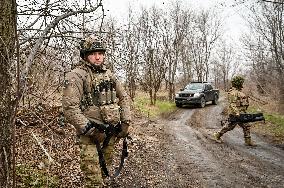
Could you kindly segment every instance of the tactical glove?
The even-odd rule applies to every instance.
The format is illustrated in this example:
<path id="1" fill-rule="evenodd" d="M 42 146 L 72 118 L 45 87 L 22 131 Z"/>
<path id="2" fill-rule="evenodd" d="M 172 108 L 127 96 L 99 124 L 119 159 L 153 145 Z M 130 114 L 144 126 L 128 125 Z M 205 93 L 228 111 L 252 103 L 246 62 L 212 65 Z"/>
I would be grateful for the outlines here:
<path id="1" fill-rule="evenodd" d="M 128 131 L 130 124 L 130 122 L 122 122 L 121 125 L 121 130 L 117 136 L 117 137 L 121 138 L 125 138 L 128 134 L 129 132 Z"/>
<path id="2" fill-rule="evenodd" d="M 81 131 L 83 133 L 80 135 L 85 135 L 90 137 L 91 138 L 96 140 L 100 142 L 103 142 L 106 137 L 106 134 L 105 133 L 100 131 L 94 127 L 92 122 L 90 120 L 85 127 L 83 127 Z"/>

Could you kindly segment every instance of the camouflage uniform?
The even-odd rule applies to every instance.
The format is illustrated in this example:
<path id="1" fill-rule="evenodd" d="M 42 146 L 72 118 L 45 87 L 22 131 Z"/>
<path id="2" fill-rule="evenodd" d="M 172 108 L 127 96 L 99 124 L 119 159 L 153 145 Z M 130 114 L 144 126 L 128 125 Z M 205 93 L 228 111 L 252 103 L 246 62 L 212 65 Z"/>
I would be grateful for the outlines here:
<path id="1" fill-rule="evenodd" d="M 229 116 L 238 116 L 245 113 L 249 105 L 249 101 L 247 96 L 239 89 L 234 88 L 230 90 L 228 94 L 229 108 Z M 249 124 L 241 123 L 226 123 L 220 131 L 214 134 L 215 138 L 218 140 L 220 140 L 221 136 L 227 132 L 234 129 L 238 124 L 243 130 L 244 136 L 244 137 L 246 145 L 253 145 L 251 141 L 250 130 L 250 126 Z"/>
<path id="2" fill-rule="evenodd" d="M 87 124 L 91 120 L 97 123 L 110 123 L 114 125 L 121 121 L 122 122 L 126 122 L 129 126 L 130 120 L 131 122 L 129 100 L 127 95 L 123 88 L 110 70 L 103 64 L 99 69 L 88 62 L 82 60 L 78 66 L 66 75 L 64 91 L 63 92 L 63 102 L 64 115 L 67 121 L 75 127 L 80 140 L 81 158 L 81 169 L 84 173 L 85 177 L 85 183 L 86 187 L 101 187 L 103 183 L 102 173 L 99 164 L 99 159 L 96 147 L 94 143 L 95 138 L 102 144 L 105 137 L 105 133 L 102 133 L 97 130 L 94 130 L 95 134 L 89 135 L 82 135 L 82 131 Z M 114 146 L 118 139 L 116 137 L 112 137 L 107 147 L 103 151 L 105 159 L 107 165 L 110 165 L 112 160 L 112 153 Z M 102 83 L 109 84 L 102 89 Z"/>

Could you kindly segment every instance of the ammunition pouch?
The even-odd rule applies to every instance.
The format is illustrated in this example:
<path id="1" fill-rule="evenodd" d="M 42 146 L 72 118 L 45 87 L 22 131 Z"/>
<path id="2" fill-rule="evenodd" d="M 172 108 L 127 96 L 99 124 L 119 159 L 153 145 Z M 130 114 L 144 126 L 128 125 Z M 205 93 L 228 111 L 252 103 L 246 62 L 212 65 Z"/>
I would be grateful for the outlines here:
<path id="1" fill-rule="evenodd" d="M 102 117 L 104 121 L 104 122 L 108 123 L 112 125 L 115 125 L 119 123 L 120 121 L 120 107 L 116 104 L 108 104 L 110 105 L 106 105 L 100 106 L 100 110 Z"/>
<path id="2" fill-rule="evenodd" d="M 115 88 L 116 85 L 115 82 L 107 80 L 101 81 L 98 85 L 94 86 L 93 97 L 94 98 L 93 100 L 97 99 L 97 102 L 99 106 L 107 105 L 109 104 L 113 104 L 117 103 L 116 93 Z"/>
<path id="3" fill-rule="evenodd" d="M 118 102 L 118 98 L 116 96 L 116 89 L 115 91 L 116 84 L 114 81 L 108 80 L 104 80 L 99 83 L 96 83 L 94 82 L 91 89 L 87 89 L 87 87 L 85 86 L 84 89 L 84 94 L 80 102 L 80 107 L 82 111 L 83 111 L 89 107 L 94 105 L 97 106 L 101 106 L 114 104 L 114 105 Z M 85 82 L 84 85 L 87 85 L 86 84 Z"/>

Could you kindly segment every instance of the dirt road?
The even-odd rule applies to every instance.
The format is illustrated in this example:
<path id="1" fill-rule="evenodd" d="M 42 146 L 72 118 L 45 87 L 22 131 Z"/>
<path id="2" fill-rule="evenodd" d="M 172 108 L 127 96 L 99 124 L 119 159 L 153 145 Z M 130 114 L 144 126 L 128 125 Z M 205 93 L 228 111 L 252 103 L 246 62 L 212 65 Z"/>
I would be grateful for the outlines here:
<path id="1" fill-rule="evenodd" d="M 141 121 L 139 125 L 133 130 L 133 141 L 130 147 L 130 156 L 121 175 L 116 181 L 111 184 L 111 187 L 284 187 L 284 153 L 283 148 L 276 147 L 254 134 L 252 134 L 252 139 L 259 145 L 256 147 L 249 147 L 244 145 L 242 129 L 238 127 L 223 136 L 224 143 L 220 144 L 211 139 L 213 133 L 221 128 L 220 121 L 222 118 L 221 113 L 225 102 L 221 101 L 219 105 L 208 105 L 204 108 L 181 108 L 175 113 L 163 120 L 160 119 L 153 122 Z"/>

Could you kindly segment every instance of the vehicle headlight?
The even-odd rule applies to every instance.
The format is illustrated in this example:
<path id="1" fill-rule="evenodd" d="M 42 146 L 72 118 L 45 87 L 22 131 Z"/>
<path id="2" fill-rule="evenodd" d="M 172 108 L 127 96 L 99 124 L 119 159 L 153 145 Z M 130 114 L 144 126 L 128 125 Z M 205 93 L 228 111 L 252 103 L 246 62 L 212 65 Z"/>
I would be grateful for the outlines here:
<path id="1" fill-rule="evenodd" d="M 200 93 L 196 93 L 195 92 L 194 97 L 200 97 L 201 94 Z"/>
<path id="2" fill-rule="evenodd" d="M 179 96 L 178 92 L 176 95 L 175 93 L 175 97 L 179 97 Z"/>

